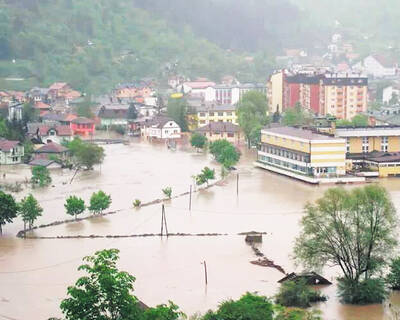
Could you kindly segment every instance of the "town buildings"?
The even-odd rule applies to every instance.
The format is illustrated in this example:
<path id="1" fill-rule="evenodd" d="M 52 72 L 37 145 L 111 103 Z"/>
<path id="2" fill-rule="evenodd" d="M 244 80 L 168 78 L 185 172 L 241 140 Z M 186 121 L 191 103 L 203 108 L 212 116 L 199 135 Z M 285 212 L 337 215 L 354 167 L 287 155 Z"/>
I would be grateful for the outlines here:
<path id="1" fill-rule="evenodd" d="M 320 134 L 310 130 L 290 127 L 262 128 L 261 135 L 261 142 L 259 148 L 256 166 L 274 172 L 285 175 L 311 183 L 324 183 L 346 181 L 355 181 L 363 179 L 345 177 L 346 173 L 346 139 Z"/>
<path id="2" fill-rule="evenodd" d="M 126 126 L 128 123 L 128 118 L 127 120 L 129 105 L 127 104 L 108 104 L 110 105 L 105 105 L 101 106 L 98 113 L 98 117 L 99 117 L 101 121 L 101 125 L 107 127 L 114 125 L 116 125 L 121 126 L 119 125 Z"/>
<path id="3" fill-rule="evenodd" d="M 0 138 L 0 165 L 5 165 L 18 164 L 22 163 L 22 159 L 24 155 L 24 148 L 22 144 L 18 141 L 12 141 Z"/>
<path id="4" fill-rule="evenodd" d="M 63 159 L 63 160 L 67 159 L 69 151 L 69 149 L 63 146 L 53 142 L 49 142 L 41 147 L 34 151 L 35 155 L 35 159 L 44 159 L 55 160 L 50 158 L 55 157 L 59 159 Z"/>
<path id="5" fill-rule="evenodd" d="M 277 112 L 281 113 L 297 104 L 317 115 L 332 115 L 340 119 L 344 119 L 351 120 L 358 113 L 367 112 L 368 92 L 368 78 L 362 76 L 357 74 L 318 73 L 317 70 L 313 73 L 303 71 L 293 72 L 285 70 L 281 70 L 272 75 L 268 84 L 268 101 L 270 101 L 270 112 L 274 113 Z"/>
<path id="6" fill-rule="evenodd" d="M 211 122 L 204 126 L 200 127 L 195 131 L 205 136 L 210 142 L 220 139 L 225 139 L 234 144 L 239 144 L 240 140 L 241 140 L 240 127 L 230 122 Z"/>

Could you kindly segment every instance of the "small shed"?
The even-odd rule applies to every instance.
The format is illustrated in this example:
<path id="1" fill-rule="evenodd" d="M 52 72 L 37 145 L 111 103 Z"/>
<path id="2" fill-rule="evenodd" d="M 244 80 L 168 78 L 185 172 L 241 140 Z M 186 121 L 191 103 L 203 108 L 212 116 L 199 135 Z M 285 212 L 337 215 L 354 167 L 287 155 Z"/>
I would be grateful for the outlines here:
<path id="1" fill-rule="evenodd" d="M 306 272 L 297 274 L 293 272 L 293 273 L 288 274 L 283 278 L 278 281 L 278 283 L 283 283 L 287 281 L 297 281 L 301 279 L 305 279 L 307 284 L 310 285 L 328 285 L 332 284 L 330 281 L 314 272 Z"/>

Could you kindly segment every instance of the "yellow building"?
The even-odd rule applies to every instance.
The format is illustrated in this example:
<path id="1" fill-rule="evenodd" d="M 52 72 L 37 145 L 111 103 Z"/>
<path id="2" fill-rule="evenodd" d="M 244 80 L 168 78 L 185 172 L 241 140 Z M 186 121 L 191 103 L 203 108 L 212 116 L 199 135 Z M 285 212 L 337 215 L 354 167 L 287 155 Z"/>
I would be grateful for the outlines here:
<path id="1" fill-rule="evenodd" d="M 283 110 L 283 104 L 284 78 L 284 74 L 282 70 L 271 75 L 270 79 L 267 86 L 267 96 L 269 104 L 269 112 L 274 113 L 279 110 L 280 114 Z"/>
<path id="2" fill-rule="evenodd" d="M 355 177 L 344 177 L 346 174 L 346 140 L 316 133 L 310 130 L 301 129 L 289 127 L 277 127 L 275 128 L 266 128 L 261 131 L 261 142 L 258 153 L 258 158 L 256 166 L 278 173 L 308 182 L 313 183 L 346 182 L 361 182 L 365 180 Z"/>
<path id="3" fill-rule="evenodd" d="M 345 119 L 350 120 L 359 113 L 366 112 L 367 110 L 368 84 L 368 77 L 353 76 L 347 75 L 339 76 L 335 74 L 327 74 L 321 79 L 320 90 L 320 109 L 324 115 L 330 114 L 339 119 Z"/>
<path id="4" fill-rule="evenodd" d="M 376 126 L 378 127 L 338 128 L 334 129 L 335 136 L 346 140 L 346 151 L 349 162 L 349 168 L 366 173 L 376 171 L 380 177 L 386 177 L 400 174 L 400 127 L 392 126 Z"/>
<path id="5" fill-rule="evenodd" d="M 210 106 L 201 107 L 197 109 L 197 113 L 198 127 L 202 126 L 207 125 L 211 122 L 225 122 L 232 123 L 237 125 L 238 123 L 237 115 L 236 106 L 228 105 L 212 105 Z"/>

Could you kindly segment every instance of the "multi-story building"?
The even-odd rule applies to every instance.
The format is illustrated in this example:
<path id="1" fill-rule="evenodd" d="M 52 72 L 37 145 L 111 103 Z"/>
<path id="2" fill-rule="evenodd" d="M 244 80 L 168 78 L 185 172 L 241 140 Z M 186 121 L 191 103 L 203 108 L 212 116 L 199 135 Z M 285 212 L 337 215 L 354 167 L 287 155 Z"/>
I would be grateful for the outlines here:
<path id="1" fill-rule="evenodd" d="M 213 105 L 205 105 L 197 109 L 197 115 L 198 127 L 202 126 L 207 125 L 211 122 L 227 122 L 232 123 L 237 125 L 238 123 L 236 106 L 230 105 L 217 105 L 211 104 Z"/>
<path id="2" fill-rule="evenodd" d="M 225 139 L 232 143 L 239 144 L 241 139 L 240 130 L 240 126 L 236 125 L 229 122 L 210 122 L 209 124 L 198 128 L 196 131 L 197 132 L 205 136 L 210 141 L 214 141 L 220 139 Z"/>
<path id="3" fill-rule="evenodd" d="M 213 87 L 215 91 L 215 101 L 219 104 L 228 104 L 232 105 L 237 103 L 240 99 L 240 90 L 238 86 L 232 85 L 227 85 L 221 84 L 223 85 L 217 85 Z"/>
<path id="4" fill-rule="evenodd" d="M 347 166 L 349 170 L 357 170 L 361 172 L 367 172 L 366 175 L 374 175 L 382 177 L 400 175 L 400 126 L 377 126 L 373 127 L 337 128 L 334 131 L 335 136 L 346 140 L 346 148 Z"/>
<path id="5" fill-rule="evenodd" d="M 359 113 L 366 112 L 367 110 L 368 94 L 368 78 L 357 75 L 351 75 L 325 74 L 320 83 L 320 109 L 322 115 L 332 115 L 339 119 L 345 119 L 350 120 Z"/>
<path id="6" fill-rule="evenodd" d="M 357 177 L 346 177 L 346 140 L 344 139 L 321 134 L 308 130 L 290 127 L 262 128 L 261 135 L 261 142 L 259 148 L 256 166 L 281 174 L 311 183 L 353 182 L 364 180 Z"/>
<path id="7" fill-rule="evenodd" d="M 272 75 L 268 84 L 268 99 L 270 102 L 270 111 L 274 113 L 275 111 L 283 112 L 289 108 L 293 108 L 298 102 L 304 108 L 318 115 L 333 115 L 340 119 L 346 119 L 351 120 L 356 114 L 367 111 L 368 83 L 368 78 L 358 75 L 321 73 L 317 70 L 313 73 L 306 71 L 290 72 L 286 70 L 279 71 Z"/>

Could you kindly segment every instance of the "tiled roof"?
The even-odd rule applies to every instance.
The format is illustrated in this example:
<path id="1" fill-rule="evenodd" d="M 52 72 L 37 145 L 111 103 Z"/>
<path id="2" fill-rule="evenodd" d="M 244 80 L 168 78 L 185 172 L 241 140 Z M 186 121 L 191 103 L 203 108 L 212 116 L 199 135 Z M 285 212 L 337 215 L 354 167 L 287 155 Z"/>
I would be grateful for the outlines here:
<path id="1" fill-rule="evenodd" d="M 276 134 L 295 137 L 302 139 L 311 140 L 335 140 L 336 138 L 331 137 L 327 135 L 320 134 L 310 130 L 291 127 L 275 127 L 273 128 L 266 128 L 262 129 L 267 133 Z"/>
<path id="2" fill-rule="evenodd" d="M 204 89 L 208 87 L 212 87 L 216 85 L 214 82 L 208 81 L 196 81 L 194 82 L 185 82 L 184 85 L 188 86 L 193 89 Z"/>
<path id="3" fill-rule="evenodd" d="M 72 136 L 72 131 L 68 125 L 59 125 L 56 123 L 52 124 L 32 123 L 28 123 L 28 134 L 32 135 L 36 135 L 38 133 L 42 136 L 47 136 L 50 130 L 53 129 L 56 131 L 58 136 Z"/>
<path id="4" fill-rule="evenodd" d="M 219 132 L 236 133 L 240 131 L 240 129 L 238 125 L 233 124 L 229 122 L 210 122 L 209 124 L 198 128 L 196 131 L 201 132 Z"/>
<path id="5" fill-rule="evenodd" d="M 93 124 L 94 122 L 94 121 L 88 118 L 83 117 L 79 117 L 77 118 L 72 120 L 71 122 L 77 124 Z"/>
<path id="6" fill-rule="evenodd" d="M 67 148 L 58 144 L 51 142 L 41 147 L 34 152 L 37 153 L 60 153 L 67 152 L 68 150 Z"/>
<path id="7" fill-rule="evenodd" d="M 59 90 L 66 86 L 68 84 L 64 82 L 55 82 L 57 83 L 53 83 L 49 88 L 51 90 Z"/>
<path id="8" fill-rule="evenodd" d="M 18 141 L 14 141 L 2 139 L 0 139 L 0 150 L 3 151 L 7 152 L 16 147 L 16 146 L 20 144 L 20 142 Z"/>
<path id="9" fill-rule="evenodd" d="M 35 103 L 35 107 L 39 109 L 49 109 L 50 107 L 51 106 L 47 104 L 42 102 L 43 101 L 40 101 Z"/>

